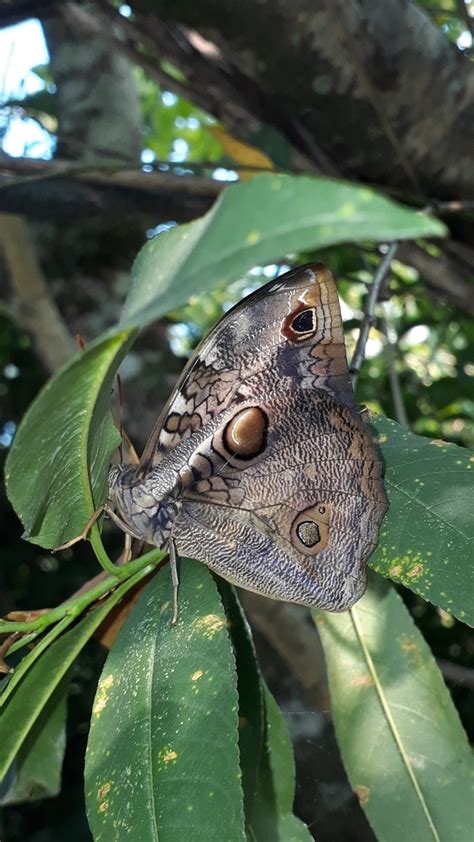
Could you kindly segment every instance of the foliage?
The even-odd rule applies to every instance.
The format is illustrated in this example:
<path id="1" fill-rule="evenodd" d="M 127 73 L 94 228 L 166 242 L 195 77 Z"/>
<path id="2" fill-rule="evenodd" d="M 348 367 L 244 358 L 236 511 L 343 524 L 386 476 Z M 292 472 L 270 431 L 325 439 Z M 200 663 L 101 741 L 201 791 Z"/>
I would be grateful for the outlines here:
<path id="1" fill-rule="evenodd" d="M 88 549 L 53 557 L 28 544 L 8 541 L 0 574 L 5 607 L 59 605 L 45 614 L 21 613 L 0 626 L 0 632 L 15 634 L 9 660 L 17 669 L 0 682 L 4 706 L 0 728 L 1 804 L 10 805 L 54 795 L 59 790 L 66 734 L 66 700 L 83 743 L 93 708 L 86 762 L 87 813 L 94 840 L 120 839 L 126 828 L 146 839 L 203 838 L 307 842 L 311 833 L 293 813 L 295 767 L 287 727 L 262 678 L 249 628 L 234 590 L 191 559 L 182 562 L 179 624 L 170 627 L 171 582 L 158 551 L 120 568 L 112 567 L 96 526 L 91 535 L 94 552 L 106 571 L 68 602 L 62 602 L 95 572 Z M 109 416 L 109 394 L 115 372 L 140 328 L 166 316 L 174 323 L 168 330 L 187 352 L 228 306 L 283 267 L 317 258 L 329 264 L 338 278 L 350 353 L 358 331 L 369 285 L 380 257 L 379 244 L 397 238 L 412 239 L 436 254 L 427 238 L 444 236 L 444 226 L 369 189 L 336 180 L 270 174 L 229 188 L 207 215 L 152 238 L 137 257 L 121 322 L 101 335 L 47 384 L 27 411 L 10 450 L 6 472 L 9 496 L 32 542 L 50 548 L 78 534 L 105 494 L 107 463 L 119 437 Z M 474 446 L 473 325 L 461 310 L 433 300 L 420 275 L 401 261 L 393 261 L 390 291 L 369 337 L 367 360 L 358 383 L 358 399 L 368 406 L 386 468 L 386 485 L 391 505 L 370 567 L 408 589 L 398 588 L 437 655 L 466 665 L 472 647 L 464 621 L 472 623 L 473 584 L 469 553 L 471 542 L 472 458 L 463 446 Z M 392 585 L 374 574 L 367 594 L 349 615 L 315 615 L 328 665 L 332 714 L 348 778 L 379 840 L 463 838 L 469 825 L 471 758 L 463 728 L 429 649 Z M 251 166 L 230 138 L 209 129 L 213 122 L 201 109 L 156 85 L 140 71 L 135 74 L 144 123 L 144 161 L 165 160 L 190 172 L 196 163 Z M 44 378 L 27 339 L 5 312 L 0 323 L 0 447 L 9 450 L 15 424 Z M 11 95 L 9 105 L 56 131 L 57 97 L 47 67 L 44 90 L 22 101 Z M 154 346 L 145 354 L 135 353 L 136 374 L 128 379 L 139 408 L 144 403 L 135 383 L 151 381 L 153 409 L 159 357 Z M 57 824 L 63 801 L 53 801 L 46 824 L 51 838 L 73 838 L 68 815 L 78 800 L 78 784 L 71 794 L 64 774 L 67 807 L 63 825 Z M 455 0 L 440 4 L 424 3 L 453 41 L 466 30 Z M 280 167 L 289 162 L 287 137 L 269 128 L 253 142 Z M 87 697 L 98 678 L 100 655 L 92 663 L 86 644 L 94 636 L 112 646 L 99 679 L 94 705 Z M 401 392 L 409 430 L 395 422 L 394 373 Z M 77 295 L 77 310 L 82 315 L 83 299 L 70 287 L 63 291 L 64 301 Z M 104 528 L 109 556 L 117 549 Z M 465 713 L 463 687 L 454 696 Z"/>
<path id="2" fill-rule="evenodd" d="M 244 838 L 245 826 L 255 839 L 268 837 L 269 822 L 282 839 L 302 837 L 303 830 L 290 816 L 288 798 L 281 817 L 277 798 L 269 805 L 267 792 L 273 769 L 270 748 L 248 762 L 249 741 L 242 738 L 239 764 L 236 679 L 231 646 L 215 585 L 201 565 L 184 564 L 181 591 L 181 616 L 177 629 L 170 626 L 170 580 L 162 574 L 155 576 L 122 630 L 105 665 L 96 696 L 86 769 L 86 789 L 90 824 L 95 839 L 112 839 L 119 828 L 172 839 L 178 826 L 181 835 L 191 821 L 196 838 Z M 72 361 L 47 385 L 23 420 L 8 461 L 6 476 L 11 498 L 28 528 L 30 539 L 49 545 L 74 536 L 100 500 L 90 489 L 102 487 L 112 442 L 102 431 L 111 427 L 105 398 L 111 379 L 137 326 L 153 319 L 204 287 L 233 279 L 253 263 L 276 255 L 277 230 L 279 249 L 324 245 L 346 238 L 345 219 L 351 218 L 353 235 L 360 223 L 360 237 L 397 236 L 398 225 L 405 236 L 438 232 L 435 222 L 338 182 L 314 180 L 304 179 L 277 178 L 273 174 L 229 190 L 208 216 L 155 238 L 140 255 L 120 326 Z M 391 513 L 385 522 L 376 566 L 448 609 L 455 605 L 461 617 L 468 611 L 473 588 L 467 579 L 467 548 L 456 547 L 457 573 L 443 577 L 451 541 L 443 543 L 436 531 L 463 520 L 463 489 L 458 480 L 459 504 L 447 485 L 448 465 L 472 487 L 469 459 L 464 467 L 454 445 L 438 448 L 383 420 L 374 419 L 379 443 L 387 462 L 387 487 L 392 498 Z M 60 618 L 33 652 L 50 645 L 23 675 L 17 672 L 3 690 L 8 711 L 18 714 L 23 687 L 30 704 L 33 697 L 28 684 L 36 675 L 52 689 L 49 661 L 55 662 L 55 647 L 68 646 L 68 636 L 76 636 L 81 624 L 53 642 L 55 635 L 76 616 L 75 611 Z M 405 513 L 406 500 L 433 514 L 425 533 L 409 535 Z M 425 480 L 441 464 L 449 505 L 440 510 L 439 493 Z M 30 733 L 26 724 L 9 751 L 4 741 L 3 767 Z M 38 478 L 33 500 L 23 481 L 31 463 Z M 436 721 L 451 704 L 445 695 L 439 703 L 431 696 L 432 713 Z M 295 213 L 290 224 L 279 229 L 290 190 Z M 53 490 L 68 475 L 78 484 L 65 496 Z M 30 448 L 39 432 L 42 444 L 42 462 L 34 461 Z M 4 630 L 33 630 L 32 621 L 4 624 Z M 370 694 L 357 705 L 357 716 L 370 715 Z M 418 754 L 428 751 L 431 734 L 419 734 Z M 383 782 L 376 777 L 369 790 L 383 801 Z M 276 196 L 271 211 L 260 215 L 257 208 L 266 207 L 265 193 Z M 46 629 L 47 614 L 36 619 L 35 633 Z M 400 665 L 390 656 L 395 672 L 391 680 L 402 681 Z M 202 743 L 203 729 L 214 748 L 208 755 Z M 246 220 L 242 236 L 235 236 L 238 219 Z M 384 636 L 384 645 L 390 653 L 395 642 Z M 229 230 L 234 230 L 235 245 L 229 250 Z M 391 730 L 391 720 L 384 719 L 379 728 Z M 75 479 L 74 465 L 84 465 Z M 69 661 L 61 657 L 62 675 Z M 324 213 L 324 223 L 318 225 L 318 213 Z M 139 576 L 153 568 L 142 567 Z M 196 778 L 197 758 L 201 772 Z"/>
<path id="3" fill-rule="evenodd" d="M 337 736 L 350 781 L 379 839 L 388 842 L 411 838 L 428 842 L 450 838 L 463 838 L 471 820 L 471 796 L 474 771 L 470 747 L 432 654 L 413 623 L 399 596 L 383 581 L 377 579 L 372 581 L 367 593 L 351 611 L 338 616 L 315 612 L 327 660 L 334 717 Z"/>

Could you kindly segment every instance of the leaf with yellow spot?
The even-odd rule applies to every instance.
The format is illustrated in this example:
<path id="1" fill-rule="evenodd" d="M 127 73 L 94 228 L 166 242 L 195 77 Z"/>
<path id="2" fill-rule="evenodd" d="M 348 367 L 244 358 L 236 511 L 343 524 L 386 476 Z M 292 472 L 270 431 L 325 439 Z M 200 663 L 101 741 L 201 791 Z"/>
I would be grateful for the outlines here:
<path id="1" fill-rule="evenodd" d="M 106 661 L 96 697 L 100 704 L 100 716 L 92 718 L 86 758 L 85 780 L 87 814 L 95 842 L 124 838 L 172 840 L 183 839 L 235 842 L 244 842 L 244 819 L 238 744 L 238 703 L 234 655 L 221 602 L 212 576 L 204 565 L 183 558 L 181 565 L 178 623 L 172 626 L 172 586 L 168 569 L 158 572 L 143 593 L 117 636 Z M 105 799 L 96 797 L 105 781 L 114 782 Z"/>
<path id="2" fill-rule="evenodd" d="M 434 658 L 400 598 L 388 582 L 372 575 L 368 592 L 352 610 L 339 615 L 313 612 L 325 652 L 331 696 L 331 709 L 342 758 L 352 786 L 379 840 L 386 842 L 413 840 L 417 842 L 444 842 L 449 839 L 469 840 L 472 826 L 472 790 L 474 770 L 470 748 L 457 713 Z"/>
<path id="3" fill-rule="evenodd" d="M 474 625 L 474 567 L 472 560 L 474 541 L 474 477 L 468 469 L 471 455 L 467 450 L 452 444 L 415 435 L 394 421 L 378 415 L 371 420 L 385 465 L 385 487 L 391 504 L 381 527 L 379 546 L 369 560 L 370 567 L 406 586 L 424 598 L 443 608 L 470 625 Z"/>

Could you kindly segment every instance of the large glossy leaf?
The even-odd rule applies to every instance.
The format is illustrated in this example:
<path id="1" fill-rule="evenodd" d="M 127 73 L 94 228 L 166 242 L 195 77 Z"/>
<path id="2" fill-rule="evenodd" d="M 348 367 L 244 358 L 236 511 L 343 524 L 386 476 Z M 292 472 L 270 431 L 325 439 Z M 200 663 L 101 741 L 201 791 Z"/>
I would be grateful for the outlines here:
<path id="1" fill-rule="evenodd" d="M 120 586 L 76 625 L 52 643 L 35 663 L 30 668 L 16 688 L 1 711 L 0 724 L 0 782 L 4 778 L 25 741 L 77 656 L 103 620 L 119 601 L 130 585 L 125 583 Z"/>
<path id="2" fill-rule="evenodd" d="M 179 226 L 152 239 L 141 251 L 134 266 L 132 286 L 125 307 L 122 324 L 129 327 L 144 324 L 185 303 L 190 297 L 236 279 L 253 266 L 267 264 L 292 252 L 319 248 L 344 241 L 410 239 L 425 236 L 444 236 L 446 229 L 439 221 L 390 201 L 370 189 L 341 181 L 316 177 L 263 174 L 247 182 L 228 187 L 206 215 L 186 225 Z"/>
<path id="3" fill-rule="evenodd" d="M 252 814 L 257 786 L 257 777 L 263 746 L 265 726 L 265 714 L 262 681 L 254 647 L 251 631 L 235 590 L 229 583 L 215 577 L 224 606 L 235 655 L 237 672 L 237 684 L 239 703 L 239 740 L 240 764 L 242 775 L 242 785 L 244 796 L 244 810 L 247 824 Z"/>
<path id="4" fill-rule="evenodd" d="M 183 303 L 192 295 L 235 279 L 253 265 L 268 262 L 298 249 L 315 248 L 347 240 L 406 238 L 424 236 L 442 236 L 446 230 L 440 222 L 390 201 L 367 188 L 329 179 L 272 175 L 260 176 L 245 184 L 236 185 L 226 190 L 208 214 L 187 225 L 178 227 L 154 239 L 144 247 L 134 266 L 133 281 L 119 332 L 98 341 L 52 379 L 31 406 L 18 431 L 7 464 L 7 490 L 12 503 L 25 527 L 25 538 L 46 547 L 54 547 L 80 534 L 91 514 L 104 497 L 107 463 L 118 439 L 108 413 L 108 396 L 112 378 L 131 340 L 130 333 Z"/>
<path id="5" fill-rule="evenodd" d="M 253 815 L 248 828 L 248 842 L 266 842 L 271 839 L 275 842 L 310 842 L 312 837 L 307 827 L 292 813 L 295 790 L 295 767 L 291 742 L 285 720 L 276 702 L 266 686 L 264 688 L 266 726 L 265 739 L 265 748 L 259 768 L 257 792 Z"/>
<path id="6" fill-rule="evenodd" d="M 378 435 L 378 441 L 386 466 L 385 484 L 390 503 L 390 507 L 381 529 L 379 546 L 369 563 L 373 568 L 396 581 L 402 583 L 426 599 L 446 609 L 465 622 L 474 625 L 474 572 L 473 557 L 474 535 L 474 455 L 465 449 L 452 444 L 415 435 L 391 420 L 379 415 L 372 421 Z"/>
<path id="7" fill-rule="evenodd" d="M 104 500 L 106 473 L 111 454 L 120 440 L 109 413 L 111 384 L 116 370 L 128 346 L 131 331 L 121 331 L 114 336 L 92 346 L 79 355 L 46 384 L 27 412 L 17 433 L 7 461 L 5 474 L 8 495 L 25 528 L 25 537 L 30 541 L 45 547 L 54 547 L 80 534 L 93 511 Z"/>
<path id="8" fill-rule="evenodd" d="M 209 571 L 200 563 L 184 560 L 181 565 L 180 614 L 177 626 L 171 626 L 171 582 L 166 569 L 153 579 L 120 632 L 106 662 L 95 699 L 86 762 L 86 799 L 89 821 L 95 841 L 109 842 L 127 837 L 174 842 L 178 839 L 191 839 L 195 842 L 241 842 L 244 838 L 243 795 L 240 780 L 238 740 L 238 704 L 234 658 L 221 602 Z"/>
<path id="9" fill-rule="evenodd" d="M 448 691 L 432 655 L 400 598 L 388 582 L 373 575 L 368 592 L 352 611 L 337 615 L 314 612 L 326 656 L 336 734 L 350 782 L 374 829 L 378 842 L 468 840 L 472 833 L 472 797 L 473 769 L 471 751 Z"/>
<path id="10" fill-rule="evenodd" d="M 23 743 L 0 787 L 0 806 L 41 799 L 58 795 L 61 783 L 61 773 L 66 741 L 67 698 L 69 689 L 69 678 L 66 674 L 47 702 Z"/>

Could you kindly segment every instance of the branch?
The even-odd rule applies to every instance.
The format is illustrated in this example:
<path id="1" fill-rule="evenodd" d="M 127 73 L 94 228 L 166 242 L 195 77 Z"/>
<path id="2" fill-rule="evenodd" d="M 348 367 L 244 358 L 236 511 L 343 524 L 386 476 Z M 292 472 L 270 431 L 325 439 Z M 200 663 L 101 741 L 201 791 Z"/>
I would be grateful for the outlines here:
<path id="1" fill-rule="evenodd" d="M 12 287 L 18 299 L 19 305 L 20 320 L 23 327 L 32 337 L 40 358 L 48 372 L 52 373 L 73 355 L 75 347 L 60 313 L 51 295 L 40 266 L 37 254 L 27 223 L 22 217 L 11 215 L 0 215 L 0 247 L 3 251 Z"/>
<path id="2" fill-rule="evenodd" d="M 392 330 L 387 321 L 384 314 L 381 318 L 381 326 L 386 338 L 386 350 L 388 365 L 390 387 L 395 411 L 396 418 L 399 424 L 408 427 L 409 423 L 401 388 L 399 374 L 396 366 L 398 347 L 396 341 L 392 341 Z"/>
<path id="3" fill-rule="evenodd" d="M 126 168 L 117 165 L 88 167 L 72 161 L 57 159 L 53 162 L 35 159 L 13 158 L 0 154 L 0 212 L 24 214 L 30 218 L 70 220 L 76 223 L 79 217 L 99 216 L 108 220 L 131 218 L 136 219 L 138 213 L 147 214 L 151 222 L 157 218 L 175 220 L 179 222 L 187 221 L 205 213 L 226 185 L 209 177 L 192 174 L 177 175 L 172 172 L 146 172 L 140 169 Z"/>
<path id="4" fill-rule="evenodd" d="M 365 350 L 370 330 L 374 322 L 375 316 L 375 307 L 387 276 L 391 268 L 392 261 L 396 254 L 399 247 L 399 242 L 391 243 L 385 256 L 381 260 L 373 279 L 365 304 L 363 317 L 358 338 L 351 362 L 350 371 L 352 383 L 354 388 L 356 386 L 361 367 L 365 358 Z"/>
<path id="5" fill-rule="evenodd" d="M 157 13 L 134 9 L 134 21 L 129 20 L 120 15 L 106 0 L 96 0 L 105 19 L 96 16 L 92 18 L 74 3 L 69 3 L 67 8 L 72 10 L 78 24 L 90 29 L 110 43 L 161 85 L 192 102 L 224 123 L 234 136 L 248 142 L 259 132 L 266 129 L 267 119 L 261 108 L 262 93 L 259 85 L 221 56 L 219 48 L 195 31 L 164 22 Z M 319 170 L 318 162 L 313 161 L 306 148 L 299 148 L 298 140 L 289 134 L 287 138 L 292 166 L 299 171 L 312 172 Z M 162 63 L 164 59 L 181 70 L 185 82 L 180 81 L 163 70 Z M 212 53 L 198 48 L 197 44 L 209 45 Z"/>
<path id="6" fill-rule="evenodd" d="M 155 0 L 152 14 L 150 3 L 134 3 L 134 27 L 155 19 L 163 28 L 168 24 L 168 48 L 164 39 L 156 48 L 188 77 L 188 66 L 196 57 L 190 35 L 194 31 L 213 48 L 214 57 L 208 54 L 214 73 L 209 95 L 222 112 L 218 115 L 234 133 L 231 105 L 235 104 L 240 114 L 246 109 L 253 119 L 246 121 L 253 134 L 256 120 L 279 129 L 297 148 L 308 151 L 292 133 L 296 121 L 343 175 L 411 190 L 415 183 L 427 198 L 471 198 L 474 184 L 471 127 L 474 106 L 473 67 L 415 1 L 387 0 L 383 3 L 316 0 L 295 0 L 291 3 L 273 3 L 267 0 L 249 5 L 237 0 L 228 0 L 224 10 L 220 0 L 202 0 L 197 6 L 184 0 Z M 229 85 L 242 91 L 236 102 L 226 101 Z"/>
<path id="7" fill-rule="evenodd" d="M 434 257 L 415 243 L 405 242 L 400 245 L 398 255 L 400 260 L 409 265 L 413 266 L 419 273 L 429 290 L 438 296 L 461 308 L 467 313 L 474 316 L 474 285 L 465 280 L 456 269 L 455 263 L 444 254 Z M 447 243 L 446 248 L 452 250 L 452 244 Z"/>

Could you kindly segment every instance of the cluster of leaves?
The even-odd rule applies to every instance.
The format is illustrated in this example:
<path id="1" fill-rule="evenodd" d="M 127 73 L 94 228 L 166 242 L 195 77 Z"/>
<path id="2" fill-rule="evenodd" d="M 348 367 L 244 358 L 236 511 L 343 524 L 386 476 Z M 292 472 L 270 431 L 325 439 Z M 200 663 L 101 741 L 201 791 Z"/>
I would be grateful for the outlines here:
<path id="1" fill-rule="evenodd" d="M 11 647 L 17 650 L 34 639 L 37 644 L 4 681 L 0 769 L 6 774 L 4 800 L 12 802 L 32 792 L 55 792 L 59 781 L 68 677 L 76 655 L 121 600 L 147 578 L 152 577 L 118 636 L 106 661 L 94 703 L 86 766 L 86 797 L 90 824 L 95 840 L 120 838 L 119 829 L 172 840 L 193 828 L 193 838 L 309 840 L 308 831 L 291 815 L 295 779 L 283 722 L 258 673 L 248 631 L 233 590 L 222 584 L 220 595 L 211 574 L 201 565 L 184 559 L 181 581 L 180 622 L 170 628 L 171 586 L 166 570 L 157 569 L 161 556 L 157 550 L 118 569 L 110 564 L 95 526 L 90 538 L 107 575 L 92 588 L 47 614 L 3 623 L 0 631 L 24 634 Z M 191 296 L 232 282 L 250 269 L 290 253 L 321 252 L 341 242 L 443 236 L 439 222 L 404 208 L 366 189 L 331 180 L 268 174 L 228 189 L 208 215 L 153 238 L 140 253 L 120 324 L 83 351 L 46 386 L 27 413 L 15 439 L 6 470 L 9 495 L 32 542 L 50 548 L 77 535 L 105 494 L 106 467 L 118 439 L 108 413 L 108 395 L 115 372 L 139 327 L 183 305 Z M 351 614 L 335 616 L 315 614 L 327 658 L 336 731 L 349 778 L 379 839 L 410 838 L 438 840 L 451 833 L 454 803 L 457 839 L 468 828 L 470 757 L 467 740 L 434 660 L 395 590 L 379 578 Z M 472 458 L 458 447 L 418 437 L 379 415 L 372 420 L 386 464 L 386 483 L 391 505 L 372 567 L 471 624 L 473 584 L 468 562 L 470 536 L 466 503 L 472 484 Z M 51 761 L 40 767 L 46 751 Z"/>
<path id="2" fill-rule="evenodd" d="M 158 161 L 186 161 L 186 163 L 201 162 L 216 162 L 220 160 L 222 152 L 220 145 L 207 129 L 212 122 L 209 116 L 200 109 L 169 91 L 159 89 L 157 85 L 145 76 L 141 69 L 137 69 L 136 74 L 143 118 L 146 128 L 144 139 L 145 148 L 152 151 Z"/>

